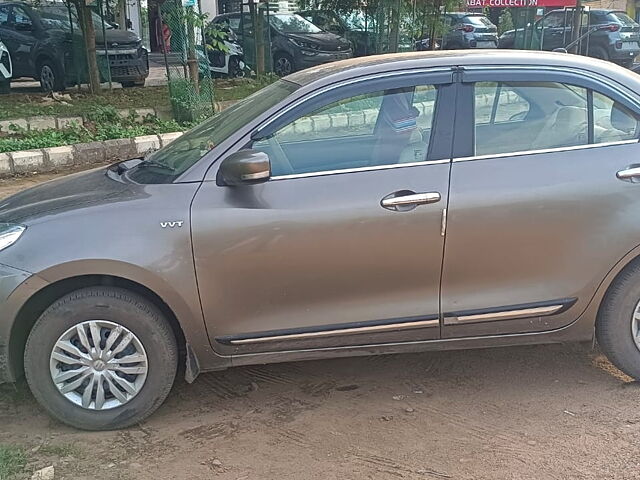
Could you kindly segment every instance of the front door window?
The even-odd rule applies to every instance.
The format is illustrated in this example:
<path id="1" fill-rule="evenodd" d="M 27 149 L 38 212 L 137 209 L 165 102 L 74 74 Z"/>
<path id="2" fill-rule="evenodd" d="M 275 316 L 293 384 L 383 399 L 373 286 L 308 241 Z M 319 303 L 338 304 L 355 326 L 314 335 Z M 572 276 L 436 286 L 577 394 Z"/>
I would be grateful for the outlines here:
<path id="1" fill-rule="evenodd" d="M 272 136 L 254 143 L 253 148 L 269 153 L 272 163 L 272 174 L 276 176 L 391 165 L 423 161 L 427 159 L 438 88 L 431 85 L 383 90 L 341 99 L 300 117 L 276 131 Z"/>

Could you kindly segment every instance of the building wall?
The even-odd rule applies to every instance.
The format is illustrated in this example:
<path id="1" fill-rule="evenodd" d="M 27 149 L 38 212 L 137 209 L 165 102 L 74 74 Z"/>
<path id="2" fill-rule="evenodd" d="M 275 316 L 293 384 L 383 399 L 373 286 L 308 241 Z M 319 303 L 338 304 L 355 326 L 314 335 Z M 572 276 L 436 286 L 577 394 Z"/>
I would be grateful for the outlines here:
<path id="1" fill-rule="evenodd" d="M 218 5 L 218 0 L 200 0 L 200 5 L 202 13 L 207 13 L 210 19 L 214 18 L 219 12 Z"/>

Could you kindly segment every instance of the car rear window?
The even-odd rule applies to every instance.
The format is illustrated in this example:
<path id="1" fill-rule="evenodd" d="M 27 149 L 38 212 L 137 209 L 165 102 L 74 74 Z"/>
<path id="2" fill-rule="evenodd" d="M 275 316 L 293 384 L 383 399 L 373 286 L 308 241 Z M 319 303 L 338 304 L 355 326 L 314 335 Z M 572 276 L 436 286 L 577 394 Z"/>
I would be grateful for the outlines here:
<path id="1" fill-rule="evenodd" d="M 636 22 L 630 17 L 626 13 L 620 12 L 612 12 L 607 15 L 607 19 L 610 21 L 619 23 L 625 26 L 635 26 Z"/>
<path id="2" fill-rule="evenodd" d="M 493 25 L 492 23 L 487 17 L 478 15 L 470 15 L 472 16 L 467 16 L 462 20 L 466 23 L 468 23 L 474 25 L 486 27 L 492 27 Z"/>

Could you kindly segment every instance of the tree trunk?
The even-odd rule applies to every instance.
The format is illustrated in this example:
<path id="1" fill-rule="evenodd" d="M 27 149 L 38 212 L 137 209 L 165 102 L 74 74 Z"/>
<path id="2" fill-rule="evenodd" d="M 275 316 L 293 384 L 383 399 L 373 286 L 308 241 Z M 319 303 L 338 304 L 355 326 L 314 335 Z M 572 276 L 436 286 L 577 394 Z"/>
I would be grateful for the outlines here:
<path id="1" fill-rule="evenodd" d="M 582 8 L 581 1 L 577 0 L 574 12 L 573 12 L 571 36 L 570 42 L 572 43 L 578 39 L 581 33 L 581 24 Z M 577 44 L 570 49 L 570 53 L 579 53 L 579 44 Z"/>
<path id="2" fill-rule="evenodd" d="M 199 66 L 196 56 L 195 33 L 194 15 L 193 7 L 187 7 L 188 11 L 187 18 L 187 64 L 190 78 L 197 95 L 199 92 Z"/>
<path id="3" fill-rule="evenodd" d="M 398 52 L 399 44 L 400 17 L 400 9 L 401 3 L 399 0 L 394 3 L 396 4 L 391 6 L 391 10 L 389 44 L 389 52 Z"/>
<path id="4" fill-rule="evenodd" d="M 92 94 L 100 94 L 100 76 L 97 62 L 95 29 L 90 9 L 83 0 L 76 2 L 76 6 L 83 30 L 83 34 L 85 46 L 89 81 L 89 89 Z"/>

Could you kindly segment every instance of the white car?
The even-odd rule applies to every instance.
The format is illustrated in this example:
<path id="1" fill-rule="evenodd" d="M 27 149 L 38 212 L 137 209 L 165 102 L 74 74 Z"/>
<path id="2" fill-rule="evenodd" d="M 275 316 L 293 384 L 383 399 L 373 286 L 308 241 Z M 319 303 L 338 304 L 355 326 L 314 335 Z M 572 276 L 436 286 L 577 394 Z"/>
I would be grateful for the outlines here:
<path id="1" fill-rule="evenodd" d="M 4 94 L 9 93 L 10 87 L 10 83 L 12 75 L 12 64 L 9 52 L 5 45 L 0 41 L 0 94 Z"/>

